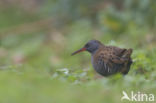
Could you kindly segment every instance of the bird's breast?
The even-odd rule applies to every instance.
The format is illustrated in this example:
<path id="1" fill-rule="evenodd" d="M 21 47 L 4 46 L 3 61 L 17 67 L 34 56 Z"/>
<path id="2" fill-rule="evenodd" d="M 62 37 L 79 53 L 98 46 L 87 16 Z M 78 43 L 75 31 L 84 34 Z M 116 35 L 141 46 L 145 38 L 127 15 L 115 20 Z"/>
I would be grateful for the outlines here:
<path id="1" fill-rule="evenodd" d="M 109 72 L 110 68 L 108 71 L 108 68 L 104 61 L 99 59 L 96 59 L 95 56 L 92 56 L 91 59 L 92 65 L 95 71 L 104 76 L 107 76 Z"/>
<path id="2" fill-rule="evenodd" d="M 107 58 L 104 58 L 104 56 L 96 55 L 92 55 L 91 59 L 94 70 L 100 74 L 104 76 L 108 76 L 113 74 L 117 72 L 117 69 L 116 69 L 112 66 L 110 62 L 107 61 Z"/>

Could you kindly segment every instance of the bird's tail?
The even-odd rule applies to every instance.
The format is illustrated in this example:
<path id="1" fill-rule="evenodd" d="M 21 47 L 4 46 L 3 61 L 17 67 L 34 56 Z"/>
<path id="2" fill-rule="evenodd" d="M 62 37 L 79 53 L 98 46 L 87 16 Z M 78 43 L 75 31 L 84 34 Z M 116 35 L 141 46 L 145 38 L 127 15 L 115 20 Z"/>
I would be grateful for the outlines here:
<path id="1" fill-rule="evenodd" d="M 122 71 L 122 72 L 124 75 L 128 73 L 130 69 L 130 67 L 133 62 L 130 56 L 131 56 L 131 55 L 133 51 L 132 49 L 130 49 L 126 50 L 126 51 L 122 57 L 127 59 L 127 62 L 125 63 L 125 67 Z"/>
<path id="2" fill-rule="evenodd" d="M 130 58 L 131 55 L 133 51 L 133 49 L 129 48 L 131 49 L 125 50 L 127 51 L 123 53 L 125 54 L 121 57 L 126 58 Z"/>

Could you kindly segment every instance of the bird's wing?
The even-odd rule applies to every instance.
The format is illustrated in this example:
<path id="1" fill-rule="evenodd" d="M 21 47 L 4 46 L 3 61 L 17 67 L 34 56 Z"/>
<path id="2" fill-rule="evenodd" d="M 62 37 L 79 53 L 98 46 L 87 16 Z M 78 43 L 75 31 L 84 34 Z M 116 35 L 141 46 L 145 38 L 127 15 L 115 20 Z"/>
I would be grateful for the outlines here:
<path id="1" fill-rule="evenodd" d="M 95 61 L 96 63 L 95 62 L 96 68 L 101 69 L 99 70 L 105 73 L 105 75 L 113 74 L 119 71 L 123 68 L 125 60 L 125 59 L 119 57 L 115 55 L 106 54 L 106 56 L 102 51 L 99 56 L 98 55 Z"/>
<path id="2" fill-rule="evenodd" d="M 120 57 L 122 56 L 127 49 L 115 47 L 113 47 L 114 54 Z"/>
<path id="3" fill-rule="evenodd" d="M 133 49 L 129 48 L 131 49 L 120 48 L 116 47 L 113 47 L 114 54 L 117 56 L 122 57 L 130 57 L 131 53 L 132 55 Z"/>
<path id="4" fill-rule="evenodd" d="M 128 61 L 128 59 L 127 58 L 123 58 L 116 55 L 112 55 L 109 59 L 110 62 L 117 64 L 122 64 Z"/>
<path id="5" fill-rule="evenodd" d="M 130 68 L 130 66 L 132 62 L 130 56 L 132 52 L 131 50 L 128 50 L 124 52 L 124 54 L 120 57 L 116 55 L 112 55 L 109 59 L 109 60 L 108 64 L 112 66 L 112 69 L 116 69 L 114 70 L 121 72 L 123 74 L 127 74 Z"/>
<path id="6" fill-rule="evenodd" d="M 109 47 L 107 48 L 105 50 L 105 48 L 97 53 L 98 55 L 97 54 L 96 58 L 100 58 L 106 63 L 111 63 L 122 64 L 129 59 L 126 58 L 121 56 L 124 56 L 122 55 L 126 53 L 127 49 L 121 49 L 117 47 Z"/>

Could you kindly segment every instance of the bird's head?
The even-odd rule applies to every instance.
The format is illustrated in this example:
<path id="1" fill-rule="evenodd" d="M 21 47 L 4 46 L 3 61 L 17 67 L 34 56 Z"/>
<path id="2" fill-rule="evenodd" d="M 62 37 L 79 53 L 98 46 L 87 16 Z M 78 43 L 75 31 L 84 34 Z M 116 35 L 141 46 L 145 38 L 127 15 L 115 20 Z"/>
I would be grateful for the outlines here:
<path id="1" fill-rule="evenodd" d="M 74 55 L 81 52 L 86 51 L 90 52 L 91 54 L 95 53 L 95 52 L 100 46 L 101 45 L 102 45 L 100 41 L 96 40 L 90 40 L 89 42 L 84 45 L 84 47 L 78 50 L 71 54 Z"/>

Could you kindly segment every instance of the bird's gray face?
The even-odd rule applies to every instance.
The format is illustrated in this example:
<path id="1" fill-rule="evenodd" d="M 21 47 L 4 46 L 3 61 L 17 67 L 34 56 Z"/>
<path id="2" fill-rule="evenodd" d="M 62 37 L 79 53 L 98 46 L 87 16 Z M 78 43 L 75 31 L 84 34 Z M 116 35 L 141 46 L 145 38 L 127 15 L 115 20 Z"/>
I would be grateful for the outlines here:
<path id="1" fill-rule="evenodd" d="M 95 52 L 99 47 L 101 44 L 99 41 L 95 40 L 91 40 L 86 44 L 84 44 L 86 45 L 82 48 L 71 54 L 74 55 L 83 51 L 87 51 L 91 53 L 91 54 L 95 53 Z"/>
<path id="2" fill-rule="evenodd" d="M 101 43 L 99 41 L 95 40 L 92 40 L 90 41 L 83 47 L 87 49 L 85 50 L 91 53 L 95 53 L 95 52 L 99 47 Z"/>

